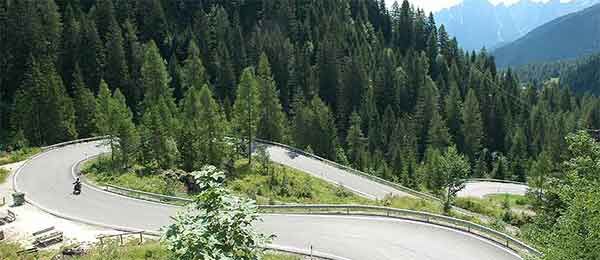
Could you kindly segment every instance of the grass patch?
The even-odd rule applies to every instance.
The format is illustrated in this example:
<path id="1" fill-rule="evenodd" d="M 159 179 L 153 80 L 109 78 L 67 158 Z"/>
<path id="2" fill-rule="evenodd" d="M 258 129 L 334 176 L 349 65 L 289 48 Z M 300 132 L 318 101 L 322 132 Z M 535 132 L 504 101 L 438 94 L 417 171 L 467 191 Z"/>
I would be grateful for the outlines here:
<path id="1" fill-rule="evenodd" d="M 256 162 L 251 168 L 244 159 L 235 162 L 234 173 L 226 179 L 226 187 L 232 190 L 237 195 L 254 199 L 261 205 L 290 203 L 297 204 L 349 204 L 382 206 L 441 214 L 441 207 L 438 203 L 410 197 L 390 197 L 376 201 L 359 196 L 343 187 L 328 182 L 298 170 L 276 164 L 270 164 L 268 173 Z M 86 162 L 82 167 L 82 171 L 90 181 L 100 184 L 110 184 L 132 189 L 172 196 L 188 197 L 192 196 L 185 193 L 185 188 L 182 182 L 166 179 L 160 175 L 152 174 L 139 165 L 126 172 L 116 172 L 112 169 L 108 155 Z"/>
<path id="2" fill-rule="evenodd" d="M 121 247 L 116 243 L 109 243 L 102 246 L 97 246 L 89 250 L 86 255 L 77 257 L 68 258 L 74 260 L 105 260 L 109 259 L 120 260 L 168 260 L 173 259 L 170 253 L 163 245 L 158 242 L 148 242 L 138 246 L 134 241 Z M 51 259 L 55 255 L 59 254 L 60 250 L 46 250 L 42 251 L 37 255 L 33 254 L 29 255 L 17 256 L 16 252 L 24 249 L 21 245 L 14 243 L 0 242 L 0 259 L 21 260 Z M 263 260 L 300 260 L 303 258 L 293 255 L 278 253 L 268 252 L 264 255 Z"/>
<path id="3" fill-rule="evenodd" d="M 10 173 L 10 171 L 6 169 L 2 168 L 0 168 L 0 184 L 5 183 Z"/>
<path id="4" fill-rule="evenodd" d="M 520 227 L 531 222 L 530 199 L 525 196 L 504 194 L 496 194 L 494 195 L 490 195 L 483 198 L 465 197 L 467 198 L 457 198 L 455 204 L 456 206 L 499 220 L 517 227 Z"/>
<path id="5" fill-rule="evenodd" d="M 185 196 L 183 184 L 177 181 L 169 179 L 157 174 L 153 174 L 140 166 L 134 166 L 131 170 L 120 172 L 112 169 L 110 159 L 106 156 L 102 156 L 97 159 L 86 162 L 82 167 L 81 171 L 85 174 L 86 178 L 94 183 L 101 184 L 110 184 L 126 188 L 172 196 Z"/>
<path id="6" fill-rule="evenodd" d="M 38 153 L 41 152 L 41 148 L 35 147 L 33 148 L 26 148 L 8 153 L 6 152 L 0 152 L 0 165 L 4 165 L 13 163 L 25 160 Z"/>
<path id="7" fill-rule="evenodd" d="M 54 253 L 52 252 L 41 252 L 36 256 L 35 254 L 18 256 L 17 252 L 24 249 L 20 244 L 14 243 L 4 242 L 0 242 L 0 259 L 20 260 L 28 260 L 47 259 L 51 259 Z"/>
<path id="8" fill-rule="evenodd" d="M 256 200 L 258 204 L 275 204 L 286 203 L 309 204 L 368 204 L 370 200 L 358 196 L 344 188 L 330 183 L 312 176 L 303 172 L 280 165 L 275 164 L 271 164 L 268 171 L 263 170 L 258 164 L 253 164 L 252 169 L 245 160 L 241 160 L 235 163 L 235 174 L 227 179 L 226 186 L 239 195 L 249 197 Z"/>

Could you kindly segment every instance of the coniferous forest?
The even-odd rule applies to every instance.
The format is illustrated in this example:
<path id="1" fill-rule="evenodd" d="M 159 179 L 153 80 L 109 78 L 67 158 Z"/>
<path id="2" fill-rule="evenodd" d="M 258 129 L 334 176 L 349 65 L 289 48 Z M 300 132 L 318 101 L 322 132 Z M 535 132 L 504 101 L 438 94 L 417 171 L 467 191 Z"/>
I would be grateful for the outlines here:
<path id="1" fill-rule="evenodd" d="M 551 169 L 566 156 L 565 136 L 574 130 L 600 128 L 600 102 L 596 97 L 575 95 L 553 82 L 537 86 L 522 84 L 511 70 L 501 71 L 496 68 L 494 58 L 485 52 L 467 52 L 429 15 L 404 1 L 387 10 L 383 1 L 367 0 L 239 0 L 231 1 L 209 0 L 34 0 L 28 1 L 0 0 L 0 133 L 2 149 L 13 150 L 28 146 L 41 146 L 78 138 L 102 135 L 116 136 L 111 144 L 122 167 L 140 163 L 162 169 L 179 168 L 190 172 L 206 164 L 222 165 L 230 150 L 224 138 L 234 136 L 247 140 L 255 137 L 288 144 L 353 167 L 417 189 L 437 190 L 435 177 L 431 174 L 438 158 L 448 147 L 455 146 L 471 163 L 471 176 L 522 181 L 546 173 L 537 170 L 540 163 Z"/>

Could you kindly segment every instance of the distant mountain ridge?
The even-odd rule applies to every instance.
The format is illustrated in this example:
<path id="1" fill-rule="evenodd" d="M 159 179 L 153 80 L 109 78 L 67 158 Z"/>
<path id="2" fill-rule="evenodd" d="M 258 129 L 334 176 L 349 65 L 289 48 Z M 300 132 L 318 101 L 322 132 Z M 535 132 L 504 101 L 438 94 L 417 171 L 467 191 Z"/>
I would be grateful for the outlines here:
<path id="1" fill-rule="evenodd" d="M 600 52 L 600 3 L 580 11 L 556 19 L 537 28 L 518 40 L 495 50 L 493 54 L 499 67 L 516 66 L 527 64 L 546 62 L 575 58 Z"/>
<path id="2" fill-rule="evenodd" d="M 484 47 L 491 49 L 505 45 L 525 35 L 537 27 L 556 18 L 584 9 L 600 2 L 600 0 L 575 0 L 564 3 L 559 0 L 551 0 L 547 2 L 535 2 L 531 0 L 522 0 L 517 3 L 510 5 L 501 4 L 495 5 L 486 0 L 464 0 L 461 4 L 436 12 L 435 17 L 439 24 L 444 24 L 449 34 L 456 36 L 464 50 L 478 50 Z"/>

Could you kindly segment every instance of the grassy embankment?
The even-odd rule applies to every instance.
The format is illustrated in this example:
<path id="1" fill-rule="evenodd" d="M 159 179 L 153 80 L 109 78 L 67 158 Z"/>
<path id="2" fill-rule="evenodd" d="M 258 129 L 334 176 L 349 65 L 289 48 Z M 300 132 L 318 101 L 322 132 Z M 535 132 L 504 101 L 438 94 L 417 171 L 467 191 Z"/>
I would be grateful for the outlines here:
<path id="1" fill-rule="evenodd" d="M 254 199 L 259 204 L 263 205 L 292 203 L 293 204 L 349 204 L 382 206 L 428 212 L 442 215 L 441 204 L 429 201 L 410 197 L 392 197 L 377 201 L 368 199 L 357 195 L 344 188 L 297 170 L 276 164 L 270 165 L 270 173 L 265 174 L 258 163 L 254 163 L 251 169 L 246 160 L 240 160 L 235 163 L 234 173 L 226 179 L 226 186 L 238 195 Z M 141 167 L 135 167 L 127 172 L 111 172 L 108 160 L 100 158 L 89 162 L 83 166 L 83 170 L 89 180 L 103 184 L 111 184 L 127 188 L 162 194 L 186 197 L 190 197 L 193 195 L 186 194 L 184 185 L 178 181 L 167 180 L 159 175 L 150 173 Z M 528 202 L 521 196 L 508 196 L 510 214 L 506 214 L 505 195 L 493 195 L 484 199 L 470 198 L 458 198 L 455 205 L 491 218 L 483 222 L 479 217 L 469 216 L 455 212 L 450 212 L 450 216 L 484 225 L 505 232 L 505 223 L 520 227 L 530 219 L 521 212 L 526 212 Z"/>
<path id="2" fill-rule="evenodd" d="M 40 148 L 35 147 L 33 148 L 26 148 L 16 151 L 14 151 L 10 153 L 4 152 L 0 152 L 0 166 L 17 162 L 25 160 L 34 155 L 42 151 L 41 150 Z"/>
<path id="3" fill-rule="evenodd" d="M 393 197 L 378 201 L 371 200 L 357 195 L 340 186 L 325 181 L 303 172 L 276 164 L 270 165 L 270 174 L 263 174 L 259 165 L 255 163 L 251 169 L 245 160 L 235 162 L 235 171 L 226 181 L 226 186 L 236 194 L 254 199 L 261 205 L 289 203 L 308 204 L 350 204 L 375 205 L 437 213 L 441 213 L 441 208 L 438 204 L 419 199 L 407 197 Z M 162 194 L 191 197 L 185 193 L 184 185 L 180 182 L 167 180 L 159 175 L 149 173 L 139 166 L 127 172 L 110 172 L 108 165 L 108 161 L 101 158 L 86 163 L 82 168 L 88 179 L 94 182 L 102 184 L 111 184 L 123 187 Z"/>
<path id="4" fill-rule="evenodd" d="M 168 260 L 172 258 L 164 246 L 157 242 L 149 242 L 142 245 L 138 245 L 134 243 L 128 244 L 124 246 L 119 246 L 116 244 L 110 244 L 103 246 L 97 246 L 88 251 L 88 252 L 85 256 L 68 258 L 74 260 L 104 260 L 108 259 L 119 260 Z M 23 249 L 20 245 L 12 243 L 0 242 L 0 259 L 23 260 L 51 259 L 52 256 L 57 254 L 60 251 L 52 250 L 43 251 L 38 255 L 17 256 L 16 252 Z M 263 260 L 300 260 L 301 258 L 296 256 L 274 253 L 267 253 L 263 258 Z"/>
<path id="5" fill-rule="evenodd" d="M 530 198 L 526 196 L 503 194 L 497 194 L 493 195 L 489 195 L 484 198 L 475 198 L 471 197 L 465 198 L 458 198 L 456 201 L 456 206 L 484 215 L 501 220 L 514 226 L 520 227 L 531 221 L 532 214 Z"/>

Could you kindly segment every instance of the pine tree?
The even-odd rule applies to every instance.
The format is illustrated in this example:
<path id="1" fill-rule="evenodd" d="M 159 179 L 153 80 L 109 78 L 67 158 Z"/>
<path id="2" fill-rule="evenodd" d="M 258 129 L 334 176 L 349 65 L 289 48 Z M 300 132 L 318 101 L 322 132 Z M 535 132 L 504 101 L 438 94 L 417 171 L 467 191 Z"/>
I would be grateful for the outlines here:
<path id="1" fill-rule="evenodd" d="M 38 145 L 51 144 L 69 140 L 77 137 L 77 131 L 75 125 L 75 114 L 72 101 L 68 96 L 62 81 L 55 68 L 53 63 L 46 60 L 39 62 L 35 60 L 31 56 L 29 65 L 21 91 L 17 96 L 12 122 L 15 129 L 23 131 L 26 139 L 33 145 Z"/>
<path id="2" fill-rule="evenodd" d="M 159 98 L 158 101 L 145 109 L 141 122 L 141 127 L 140 132 L 142 153 L 144 162 L 147 166 L 156 166 L 161 169 L 170 169 L 176 166 L 177 161 L 179 158 L 179 152 L 175 138 L 176 123 L 166 98 Z"/>
<path id="3" fill-rule="evenodd" d="M 451 84 L 450 87 L 449 94 L 445 98 L 445 117 L 447 121 L 448 125 L 448 130 L 455 144 L 457 144 L 458 148 L 462 151 L 463 143 L 461 133 L 461 120 L 462 102 L 459 90 L 457 84 Z"/>
<path id="4" fill-rule="evenodd" d="M 142 83 L 144 87 L 144 98 L 143 105 L 145 110 L 159 102 L 163 101 L 171 113 L 171 117 L 175 113 L 176 109 L 173 97 L 173 90 L 168 87 L 171 79 L 167 70 L 166 62 L 162 57 L 155 43 L 152 41 L 147 45 L 144 57 L 144 61 L 141 69 Z"/>
<path id="5" fill-rule="evenodd" d="M 130 167 L 134 161 L 137 155 L 140 143 L 140 138 L 137 130 L 133 122 L 133 115 L 126 103 L 126 100 L 118 88 L 113 95 L 111 107 L 111 116 L 114 117 L 114 127 L 110 127 L 114 129 L 113 135 L 119 140 L 113 148 L 113 152 L 121 168 L 126 169 Z"/>
<path id="6" fill-rule="evenodd" d="M 272 76 L 269 62 L 267 56 L 263 53 L 260 57 L 257 72 L 257 76 L 261 108 L 259 114 L 260 119 L 258 123 L 256 136 L 263 139 L 278 142 L 282 142 L 285 133 L 284 124 L 286 120 L 282 107 L 279 101 L 277 90 Z"/>
<path id="7" fill-rule="evenodd" d="M 143 96 L 143 86 L 141 74 L 141 67 L 142 69 L 144 51 L 142 46 L 138 40 L 137 35 L 137 30 L 134 24 L 130 20 L 126 20 L 123 26 L 124 38 L 124 47 L 129 71 L 130 81 L 127 86 L 123 91 L 123 93 L 127 100 L 128 105 L 133 111 L 134 117 L 138 118 L 140 111 L 137 110 Z M 122 1 L 128 2 L 126 0 Z"/>
<path id="8" fill-rule="evenodd" d="M 252 68 L 246 68 L 243 72 L 237 90 L 236 99 L 233 107 L 232 124 L 235 135 L 240 138 L 241 142 L 247 142 L 247 156 L 250 165 L 251 163 L 251 148 L 254 136 L 256 135 L 257 126 L 260 119 L 260 102 L 258 88 L 258 83 Z"/>
<path id="9" fill-rule="evenodd" d="M 429 128 L 427 142 L 429 148 L 437 149 L 443 151 L 451 144 L 451 140 L 445 119 L 441 117 L 440 112 L 436 109 L 434 109 L 431 121 L 431 127 Z"/>
<path id="10" fill-rule="evenodd" d="M 183 127 L 181 132 L 179 145 L 181 153 L 183 167 L 185 171 L 190 171 L 198 169 L 205 165 L 219 165 L 224 154 L 225 146 L 224 135 L 227 127 L 225 118 L 213 96 L 209 86 L 205 85 L 200 89 L 196 87 L 189 90 L 182 102 L 182 120 L 187 123 Z"/>
<path id="11" fill-rule="evenodd" d="M 346 141 L 348 148 L 348 152 L 350 160 L 353 164 L 355 168 L 361 169 L 364 162 L 361 162 L 362 156 L 363 151 L 364 153 L 364 144 L 365 138 L 363 133 L 361 129 L 361 119 L 359 115 L 355 112 L 353 112 L 350 118 L 350 127 L 347 133 Z"/>
<path id="12" fill-rule="evenodd" d="M 75 71 L 75 66 L 78 64 L 80 52 L 81 38 L 81 24 L 77 21 L 70 3 L 66 8 L 64 16 L 63 34 L 59 59 L 59 66 L 63 81 L 68 83 L 67 90 L 72 97 L 75 91 L 70 83 L 76 80 L 73 78 Z M 83 78 L 79 79 L 83 81 Z"/>
<path id="13" fill-rule="evenodd" d="M 181 85 L 184 93 L 193 88 L 202 88 L 208 82 L 204 66 L 201 59 L 200 55 L 200 51 L 197 46 L 194 40 L 190 40 L 188 50 L 188 54 L 187 58 L 184 62 L 182 72 L 182 81 Z"/>
<path id="14" fill-rule="evenodd" d="M 80 58 L 79 62 L 86 85 L 91 87 L 94 92 L 98 91 L 100 82 L 103 77 L 103 68 L 105 63 L 104 48 L 101 40 L 98 34 L 94 20 L 83 18 L 83 27 Z"/>
<path id="15" fill-rule="evenodd" d="M 129 87 L 129 73 L 124 47 L 124 41 L 120 27 L 113 16 L 113 20 L 109 25 L 108 31 L 106 37 L 106 64 L 104 78 L 110 87 L 115 89 L 119 88 L 126 93 L 132 92 L 126 89 Z M 109 2 L 112 0 L 104 0 Z"/>
<path id="16" fill-rule="evenodd" d="M 473 89 L 470 89 L 465 100 L 464 106 L 462 110 L 462 135 L 464 139 L 464 152 L 472 161 L 476 159 L 478 154 L 481 149 L 481 144 L 483 137 L 483 129 L 480 109 L 478 100 Z"/>
<path id="17" fill-rule="evenodd" d="M 427 136 L 429 129 L 431 125 L 434 112 L 439 106 L 437 89 L 434 82 L 427 75 L 425 82 L 425 84 L 419 93 L 419 97 L 417 102 L 415 114 L 415 118 L 417 125 L 418 129 L 417 133 L 418 143 L 418 152 L 421 158 L 425 151 L 425 147 L 427 142 Z"/>
<path id="18" fill-rule="evenodd" d="M 97 97 L 97 101 L 96 112 L 94 120 L 96 125 L 96 129 L 98 130 L 98 134 L 103 135 L 109 135 L 113 132 L 111 128 L 114 124 L 111 120 L 111 110 L 112 96 L 108 86 L 104 80 L 101 80 Z"/>
<path id="19" fill-rule="evenodd" d="M 94 96 L 90 89 L 85 84 L 78 65 L 75 65 L 75 69 L 71 78 L 73 79 L 72 88 L 74 91 L 73 103 L 75 108 L 76 124 L 77 132 L 79 133 L 79 137 L 89 137 L 97 133 L 95 120 L 96 112 L 96 101 Z"/>

